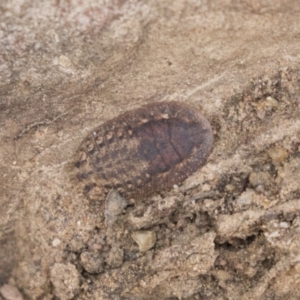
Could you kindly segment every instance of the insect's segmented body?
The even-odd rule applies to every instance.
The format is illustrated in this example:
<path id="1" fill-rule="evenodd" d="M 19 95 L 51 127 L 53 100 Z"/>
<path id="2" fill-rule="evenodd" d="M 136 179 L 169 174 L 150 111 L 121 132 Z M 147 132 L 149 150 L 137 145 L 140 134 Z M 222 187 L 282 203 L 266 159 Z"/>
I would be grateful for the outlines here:
<path id="1" fill-rule="evenodd" d="M 126 197 L 131 197 L 151 194 L 160 190 L 164 190 L 180 183 L 204 164 L 211 150 L 213 139 L 211 127 L 207 119 L 191 106 L 180 102 L 159 102 L 146 105 L 138 109 L 132 110 L 104 123 L 89 134 L 83 142 L 76 153 L 75 166 L 76 175 L 82 185 L 85 194 L 92 199 L 100 199 L 113 187 Z"/>

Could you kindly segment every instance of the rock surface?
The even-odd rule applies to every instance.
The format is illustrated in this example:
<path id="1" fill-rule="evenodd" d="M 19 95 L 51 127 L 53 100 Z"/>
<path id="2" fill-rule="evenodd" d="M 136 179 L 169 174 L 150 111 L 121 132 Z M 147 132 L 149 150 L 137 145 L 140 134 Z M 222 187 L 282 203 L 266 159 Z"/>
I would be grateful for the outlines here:
<path id="1" fill-rule="evenodd" d="M 300 55 L 300 5 L 298 0 L 211 0 L 185 0 L 43 1 L 12 0 L 0 2 L 0 144 L 0 287 L 13 286 L 27 299 L 126 299 L 259 299 L 299 299 L 300 245 Z M 102 205 L 89 201 L 72 180 L 69 166 L 76 149 L 92 129 L 125 112 L 152 102 L 173 100 L 189 103 L 202 113 L 211 123 L 214 133 L 213 149 L 206 165 L 187 179 L 183 184 L 147 197 L 126 199 L 126 205 L 116 212 L 110 226 L 105 226 Z M 154 247 L 141 253 L 131 236 L 137 230 L 154 232 L 156 239 Z"/>

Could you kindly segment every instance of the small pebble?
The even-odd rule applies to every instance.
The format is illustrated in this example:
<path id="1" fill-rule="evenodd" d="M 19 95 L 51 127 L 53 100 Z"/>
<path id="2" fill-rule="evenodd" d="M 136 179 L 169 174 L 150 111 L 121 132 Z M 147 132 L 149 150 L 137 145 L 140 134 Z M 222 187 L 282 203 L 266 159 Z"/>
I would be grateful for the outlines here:
<path id="1" fill-rule="evenodd" d="M 72 299 L 79 293 L 80 289 L 80 277 L 78 272 L 76 268 L 73 264 L 69 263 L 65 264 L 59 263 L 55 263 L 50 272 L 50 279 L 54 287 L 54 295 L 60 299 L 69 300 L 67 299 Z"/>
<path id="2" fill-rule="evenodd" d="M 251 172 L 249 178 L 249 182 L 253 187 L 257 187 L 261 185 L 268 185 L 272 183 L 272 178 L 268 172 Z"/>
<path id="3" fill-rule="evenodd" d="M 203 184 L 202 186 L 202 190 L 203 192 L 207 192 L 211 190 L 211 186 L 208 184 Z"/>
<path id="4" fill-rule="evenodd" d="M 55 238 L 52 242 L 52 246 L 55 247 L 57 247 L 61 242 L 61 240 L 57 238 Z"/>
<path id="5" fill-rule="evenodd" d="M 123 211 L 127 205 L 128 204 L 126 199 L 121 196 L 116 190 L 112 189 L 108 194 L 106 198 L 105 207 L 105 223 L 106 227 L 110 227 L 116 222 L 117 218 Z"/>
<path id="6" fill-rule="evenodd" d="M 254 190 L 250 189 L 252 190 L 247 190 L 240 195 L 236 200 L 237 205 L 241 208 L 249 206 L 255 201 L 256 194 Z"/>
<path id="7" fill-rule="evenodd" d="M 106 262 L 111 268 L 115 268 L 120 267 L 123 263 L 124 252 L 123 249 L 120 248 L 115 246 L 116 247 L 112 247 L 106 260 Z"/>
<path id="8" fill-rule="evenodd" d="M 264 110 L 258 110 L 257 113 L 257 117 L 262 120 L 264 119 L 266 115 L 266 111 Z"/>
<path id="9" fill-rule="evenodd" d="M 280 164 L 282 161 L 288 157 L 288 151 L 282 147 L 275 147 L 270 149 L 269 149 L 268 153 L 271 159 L 273 164 L 276 165 Z"/>
<path id="10" fill-rule="evenodd" d="M 235 190 L 235 186 L 231 184 L 228 184 L 228 186 L 227 184 L 225 188 L 227 192 L 233 192 Z"/>
<path id="11" fill-rule="evenodd" d="M 286 229 L 290 227 L 289 223 L 285 222 L 280 222 L 279 226 L 281 227 L 279 228 L 283 228 Z"/>
<path id="12" fill-rule="evenodd" d="M 266 112 L 271 111 L 277 108 L 278 106 L 278 101 L 270 96 L 268 97 L 259 103 L 255 105 L 257 110 L 257 117 L 261 119 L 262 120 L 265 118 L 266 114 Z"/>
<path id="13" fill-rule="evenodd" d="M 140 253 L 141 252 L 144 252 L 150 249 L 155 245 L 156 241 L 156 233 L 153 231 L 137 231 L 132 233 L 132 237 L 134 241 L 138 244 Z"/>
<path id="14" fill-rule="evenodd" d="M 83 268 L 89 273 L 92 274 L 96 274 L 100 273 L 104 271 L 104 261 L 100 254 L 86 251 L 85 251 L 81 253 L 80 258 L 80 263 Z"/>
<path id="15" fill-rule="evenodd" d="M 278 107 L 278 101 L 272 97 L 270 96 L 268 96 L 265 101 L 265 105 L 267 110 L 274 109 Z"/>
<path id="16" fill-rule="evenodd" d="M 0 289 L 0 293 L 4 298 L 6 300 L 22 300 L 24 299 L 17 288 L 13 286 L 6 284 L 4 284 Z"/>

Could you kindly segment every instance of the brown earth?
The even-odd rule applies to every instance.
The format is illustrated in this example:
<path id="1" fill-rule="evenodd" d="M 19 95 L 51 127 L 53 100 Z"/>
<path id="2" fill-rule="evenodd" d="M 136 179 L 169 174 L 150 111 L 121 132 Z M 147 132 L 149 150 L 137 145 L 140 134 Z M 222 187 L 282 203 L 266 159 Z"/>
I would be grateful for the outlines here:
<path id="1" fill-rule="evenodd" d="M 2 176 L 0 187 L 0 299 L 263 299 L 299 299 L 300 262 L 300 108 L 300 3 L 295 0 L 213 0 L 99 1 L 61 0 L 45 1 L 8 0 L 0 2 L 0 140 L 0 169 Z M 149 197 L 133 199 L 112 198 L 114 219 L 106 227 L 93 204 L 83 196 L 70 178 L 68 166 L 79 145 L 89 132 L 104 122 L 130 110 L 151 102 L 173 100 L 189 103 L 202 112 L 212 124 L 215 139 L 212 152 L 205 166 L 187 179 L 183 184 Z"/>

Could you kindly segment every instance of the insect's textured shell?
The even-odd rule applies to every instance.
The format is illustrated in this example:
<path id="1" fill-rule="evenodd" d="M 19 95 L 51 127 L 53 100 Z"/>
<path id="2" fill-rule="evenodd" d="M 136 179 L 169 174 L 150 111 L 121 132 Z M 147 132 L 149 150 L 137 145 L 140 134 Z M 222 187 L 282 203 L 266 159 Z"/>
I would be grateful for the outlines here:
<path id="1" fill-rule="evenodd" d="M 119 190 L 121 194 L 127 197 L 140 196 L 146 196 L 152 193 L 170 188 L 175 184 L 179 184 L 204 164 L 212 148 L 213 136 L 211 127 L 207 119 L 191 106 L 180 102 L 159 102 L 146 105 L 138 109 L 129 111 L 104 123 L 89 134 L 77 151 L 75 161 L 75 172 L 85 194 L 92 199 L 101 199 L 112 188 Z"/>

